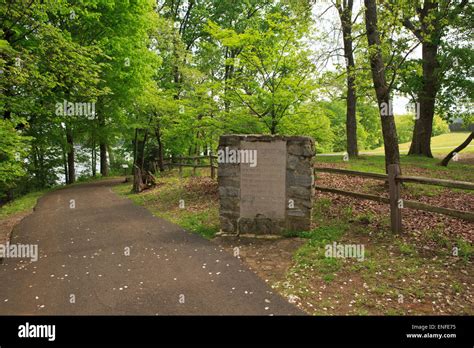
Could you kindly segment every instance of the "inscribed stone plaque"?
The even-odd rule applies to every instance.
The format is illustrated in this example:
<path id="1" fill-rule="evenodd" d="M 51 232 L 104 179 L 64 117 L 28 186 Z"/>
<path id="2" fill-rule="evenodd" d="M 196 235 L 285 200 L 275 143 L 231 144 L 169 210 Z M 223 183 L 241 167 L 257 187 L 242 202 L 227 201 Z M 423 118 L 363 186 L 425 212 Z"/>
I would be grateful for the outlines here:
<path id="1" fill-rule="evenodd" d="M 271 142 L 257 142 L 241 141 L 241 150 L 256 150 L 257 160 L 257 164 L 253 167 L 246 163 L 240 163 L 240 216 L 244 218 L 254 218 L 259 214 L 269 218 L 285 219 L 286 183 L 286 141 L 280 140 Z"/>

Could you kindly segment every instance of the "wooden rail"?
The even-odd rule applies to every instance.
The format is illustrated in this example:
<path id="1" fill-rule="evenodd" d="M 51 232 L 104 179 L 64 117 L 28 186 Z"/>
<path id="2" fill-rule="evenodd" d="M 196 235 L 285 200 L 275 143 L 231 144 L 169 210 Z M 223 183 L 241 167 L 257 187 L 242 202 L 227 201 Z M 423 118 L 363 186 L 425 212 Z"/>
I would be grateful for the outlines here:
<path id="1" fill-rule="evenodd" d="M 374 201 L 382 203 L 389 203 L 389 198 L 386 197 L 369 194 L 360 193 L 356 192 L 348 191 L 321 186 L 320 186 L 315 185 L 315 189 L 322 192 L 334 193 L 342 195 Z"/>
<path id="2" fill-rule="evenodd" d="M 474 190 L 474 183 L 467 182 L 461 181 L 455 181 L 451 180 L 439 179 L 420 177 L 406 176 L 400 175 L 395 179 L 402 182 L 408 182 L 424 184 L 442 186 L 451 188 L 455 188 L 469 190 Z"/>
<path id="3" fill-rule="evenodd" d="M 474 213 L 470 212 L 434 206 L 419 202 L 401 199 L 401 183 L 404 182 L 433 185 L 466 190 L 474 190 L 474 184 L 469 182 L 421 177 L 405 176 L 401 175 L 399 165 L 394 164 L 388 166 L 388 175 L 375 173 L 361 172 L 336 168 L 314 167 L 315 172 L 322 172 L 384 180 L 389 181 L 388 197 L 379 196 L 375 195 L 335 189 L 316 185 L 315 189 L 322 192 L 329 192 L 357 198 L 375 201 L 382 203 L 390 204 L 391 228 L 392 232 L 398 233 L 402 231 L 402 208 L 409 208 L 446 215 L 474 222 Z"/>
<path id="4" fill-rule="evenodd" d="M 315 170 L 319 172 L 333 173 L 338 174 L 342 174 L 346 175 L 364 177 L 382 180 L 387 180 L 388 177 L 387 174 L 383 174 L 366 172 L 355 171 L 336 168 L 324 167 L 315 167 Z"/>
<path id="5" fill-rule="evenodd" d="M 438 213 L 451 216 L 469 221 L 474 221 L 474 213 L 465 211 L 456 210 L 433 206 L 424 203 L 408 200 L 403 200 L 403 207 L 408 208 L 420 210 L 430 212 Z M 381 203 L 390 203 L 390 199 L 386 197 L 369 194 L 348 191 L 321 186 L 316 185 L 315 188 L 317 190 L 323 192 L 333 193 L 347 196 L 374 201 Z"/>
<path id="6" fill-rule="evenodd" d="M 404 200 L 403 203 L 404 207 L 425 211 L 430 212 L 451 216 L 469 221 L 474 223 L 474 213 L 470 212 L 451 209 L 440 207 L 433 206 L 423 203 L 414 201 Z"/>
<path id="7" fill-rule="evenodd" d="M 189 167 L 193 168 L 193 176 L 196 176 L 196 168 L 210 168 L 211 172 L 210 174 L 212 179 L 215 179 L 217 166 L 216 159 L 219 158 L 211 153 L 209 155 L 201 156 L 178 156 L 172 157 L 170 156 L 168 160 L 163 162 L 163 165 L 167 167 L 170 171 L 174 167 L 178 167 L 179 173 L 181 176 L 183 167 Z M 209 163 L 208 164 L 204 163 L 200 163 L 203 159 L 207 159 Z M 191 163 L 187 163 L 186 161 L 191 161 Z"/>

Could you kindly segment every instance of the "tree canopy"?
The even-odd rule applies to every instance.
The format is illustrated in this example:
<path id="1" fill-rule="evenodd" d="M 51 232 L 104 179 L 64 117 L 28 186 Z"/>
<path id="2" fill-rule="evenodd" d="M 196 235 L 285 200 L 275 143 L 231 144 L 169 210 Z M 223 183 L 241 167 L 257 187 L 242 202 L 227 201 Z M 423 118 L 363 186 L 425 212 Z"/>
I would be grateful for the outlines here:
<path id="1" fill-rule="evenodd" d="M 366 9 L 351 0 L 328 2 L 293 0 L 239 0 L 82 0 L 78 1 L 0 0 L 0 191 L 6 196 L 63 182 L 72 183 L 79 177 L 120 172 L 122 163 L 143 168 L 163 167 L 163 159 L 170 156 L 207 153 L 216 149 L 219 135 L 231 133 L 295 134 L 312 136 L 317 142 L 317 152 L 349 151 L 351 156 L 381 146 L 399 146 L 388 142 L 386 128 L 398 129 L 398 140 L 412 141 L 412 154 L 432 155 L 425 138 L 448 130 L 446 124 L 461 116 L 468 122 L 472 120 L 473 83 L 472 76 L 472 32 L 473 6 L 467 1 L 424 0 L 374 2 L 379 21 L 372 29 L 377 30 L 378 42 L 367 40 Z M 421 104 L 421 118 L 397 117 L 389 126 L 381 111 L 381 101 L 391 102 L 396 94 Z M 386 94 L 381 100 L 377 94 L 373 81 L 374 54 L 383 62 Z"/>

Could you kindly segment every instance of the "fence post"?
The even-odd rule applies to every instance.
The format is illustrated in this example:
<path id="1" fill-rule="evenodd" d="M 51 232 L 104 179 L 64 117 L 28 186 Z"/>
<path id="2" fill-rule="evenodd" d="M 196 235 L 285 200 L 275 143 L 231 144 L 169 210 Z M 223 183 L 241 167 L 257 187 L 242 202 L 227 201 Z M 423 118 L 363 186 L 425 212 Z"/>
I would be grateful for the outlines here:
<path id="1" fill-rule="evenodd" d="M 400 173 L 400 169 L 399 164 L 390 164 L 388 167 L 388 173 L 389 193 L 390 205 L 391 227 L 392 233 L 402 233 L 402 219 L 401 208 L 399 204 L 400 200 L 400 183 L 396 179 Z"/>
<path id="2" fill-rule="evenodd" d="M 213 154 L 211 150 L 209 153 L 210 166 L 211 170 L 211 178 L 214 179 L 215 179 L 215 170 L 213 160 Z"/>
<path id="3" fill-rule="evenodd" d="M 179 174 L 181 178 L 182 176 L 182 168 L 181 163 L 182 165 L 181 161 L 182 162 L 181 156 L 178 156 L 178 162 Z"/>

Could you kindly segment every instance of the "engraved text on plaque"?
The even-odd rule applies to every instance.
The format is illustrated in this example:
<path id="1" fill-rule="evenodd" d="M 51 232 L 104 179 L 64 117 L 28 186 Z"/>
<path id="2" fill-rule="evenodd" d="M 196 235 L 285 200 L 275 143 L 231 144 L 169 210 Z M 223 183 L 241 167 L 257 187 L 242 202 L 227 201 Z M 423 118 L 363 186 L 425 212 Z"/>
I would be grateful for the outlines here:
<path id="1" fill-rule="evenodd" d="M 256 150 L 257 156 L 257 165 L 252 167 L 244 163 L 240 164 L 240 216 L 244 218 L 254 218 L 260 215 L 268 218 L 279 219 L 285 219 L 286 181 L 286 141 L 281 140 L 270 142 L 261 142 L 241 141 L 241 150 Z"/>

